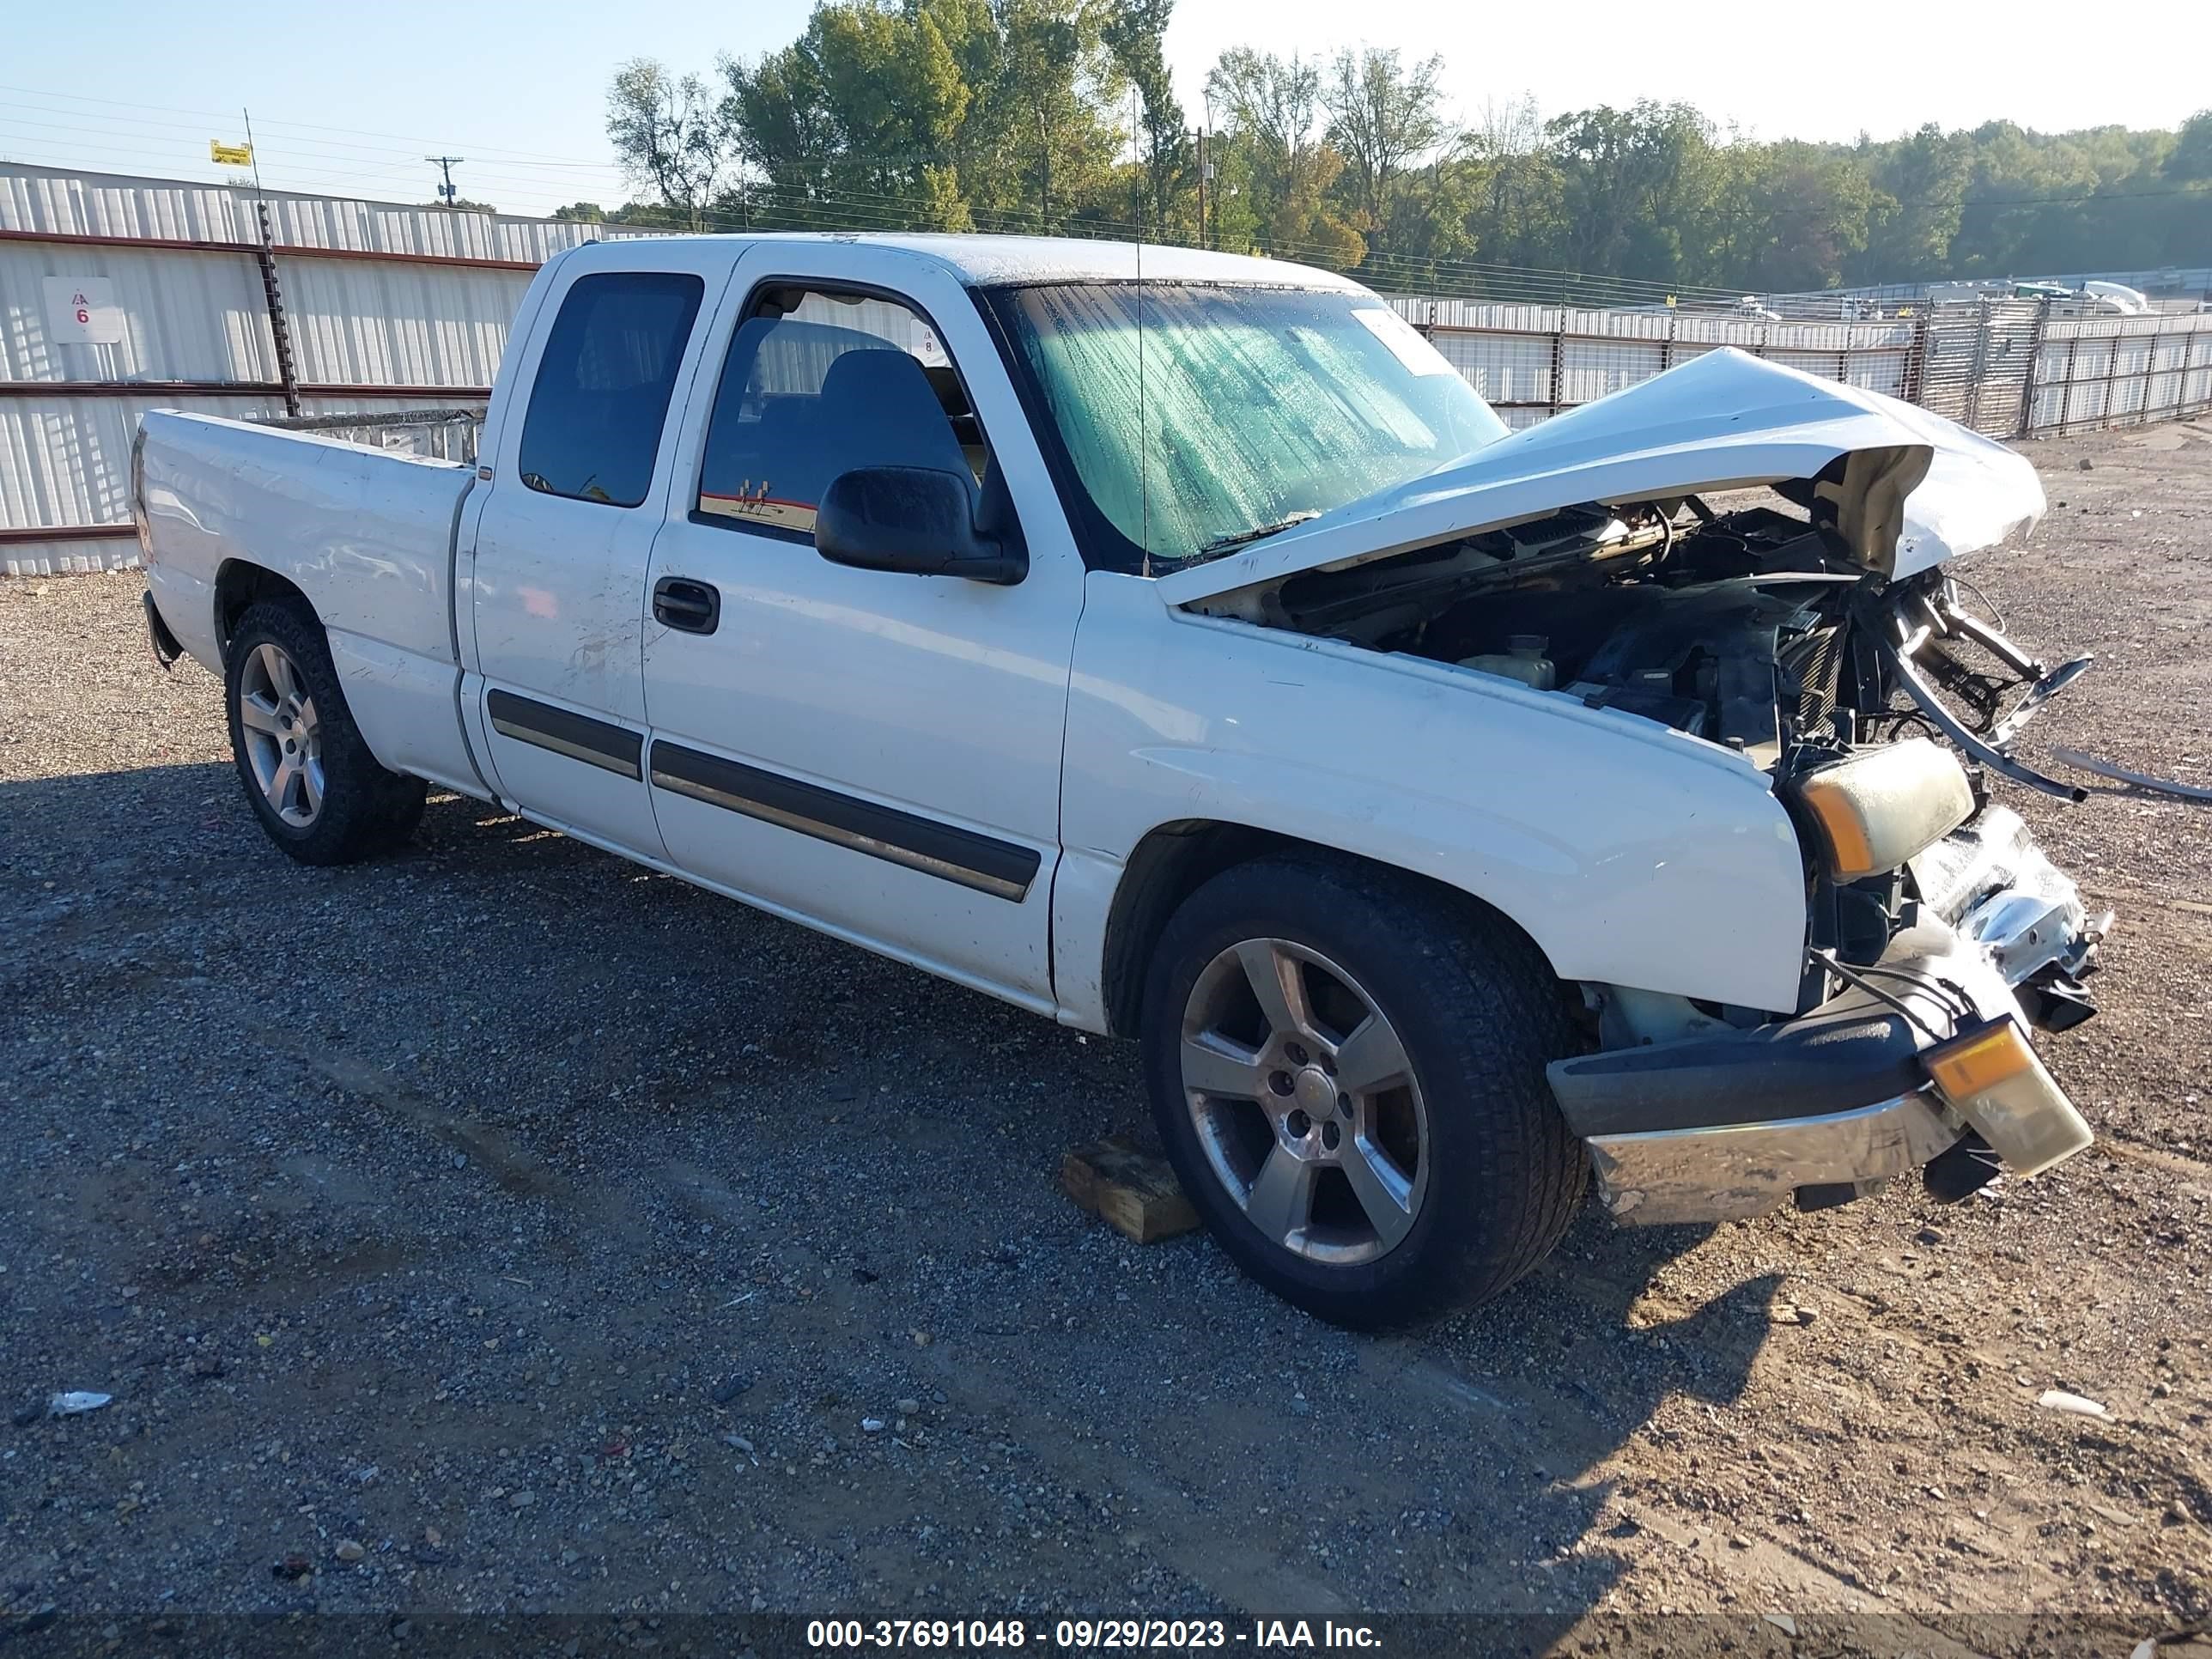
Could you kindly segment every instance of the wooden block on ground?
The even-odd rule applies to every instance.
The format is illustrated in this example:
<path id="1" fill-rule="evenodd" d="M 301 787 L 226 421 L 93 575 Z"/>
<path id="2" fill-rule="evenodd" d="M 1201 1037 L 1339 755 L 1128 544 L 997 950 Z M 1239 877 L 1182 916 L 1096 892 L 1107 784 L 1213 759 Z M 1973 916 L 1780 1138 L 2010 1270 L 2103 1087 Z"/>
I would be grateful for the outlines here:
<path id="1" fill-rule="evenodd" d="M 1065 1155 L 1061 1168 L 1062 1186 L 1079 1206 L 1097 1215 L 1134 1242 L 1144 1243 L 1194 1230 L 1200 1219 L 1164 1158 L 1139 1150 L 1129 1137 L 1118 1134 Z"/>

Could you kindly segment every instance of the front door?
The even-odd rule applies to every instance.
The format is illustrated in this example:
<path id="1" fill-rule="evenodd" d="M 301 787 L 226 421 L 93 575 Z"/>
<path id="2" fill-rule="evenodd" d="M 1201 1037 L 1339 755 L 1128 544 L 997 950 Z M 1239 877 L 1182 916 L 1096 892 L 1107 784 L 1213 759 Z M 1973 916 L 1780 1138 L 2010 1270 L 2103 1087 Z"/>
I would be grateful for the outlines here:
<path id="1" fill-rule="evenodd" d="M 666 467 L 675 447 L 674 419 L 706 320 L 729 270 L 729 257 L 693 262 L 637 253 L 630 268 L 556 276 L 538 313 L 551 321 L 532 337 L 534 360 L 520 362 L 503 424 L 487 455 L 495 477 L 479 507 L 464 564 L 476 672 L 466 683 L 500 793 L 532 816 L 605 844 L 656 859 L 664 855 L 644 779 L 641 632 L 649 550 L 665 514 Z"/>
<path id="2" fill-rule="evenodd" d="M 748 251 L 699 378 L 714 392 L 701 430 L 688 433 L 667 525 L 653 549 L 644 655 L 651 795 L 670 860 L 689 874 L 1040 1009 L 1050 1006 L 1049 912 L 1070 654 L 1081 603 L 1081 567 L 1036 446 L 970 295 L 935 264 L 887 249 L 827 244 Z M 987 523 L 1018 519 L 1030 558 L 1027 578 L 1014 586 L 849 568 L 826 562 L 813 548 L 813 511 L 831 477 L 869 465 L 928 466 L 966 477 Z"/>

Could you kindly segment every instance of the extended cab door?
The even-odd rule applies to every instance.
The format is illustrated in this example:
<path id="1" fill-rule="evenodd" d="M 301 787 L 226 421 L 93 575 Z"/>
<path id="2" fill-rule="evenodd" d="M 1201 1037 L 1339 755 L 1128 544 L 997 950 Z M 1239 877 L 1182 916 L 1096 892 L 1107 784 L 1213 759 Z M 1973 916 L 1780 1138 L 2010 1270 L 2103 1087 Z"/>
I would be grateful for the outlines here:
<path id="1" fill-rule="evenodd" d="M 1039 453 L 971 294 L 937 262 L 882 246 L 757 244 L 741 261 L 698 376 L 667 524 L 654 548 L 644 654 L 652 799 L 670 860 L 702 880 L 1040 1009 L 1050 1006 L 1049 901 L 1057 851 L 1060 769 L 1072 644 L 1082 601 L 1081 566 Z M 831 477 L 872 465 L 932 467 L 965 477 L 988 513 L 1013 514 L 1030 556 L 1026 579 L 1013 586 L 846 568 L 827 562 L 813 547 L 813 511 Z"/>
<path id="2" fill-rule="evenodd" d="M 500 793 L 531 815 L 600 842 L 658 859 L 664 855 L 642 769 L 645 712 L 641 651 L 647 561 L 664 515 L 684 395 L 735 253 L 714 244 L 638 242 L 569 256 L 553 270 L 503 386 L 498 429 L 486 433 L 490 481 L 464 532 L 462 631 L 474 647 L 464 693 Z"/>

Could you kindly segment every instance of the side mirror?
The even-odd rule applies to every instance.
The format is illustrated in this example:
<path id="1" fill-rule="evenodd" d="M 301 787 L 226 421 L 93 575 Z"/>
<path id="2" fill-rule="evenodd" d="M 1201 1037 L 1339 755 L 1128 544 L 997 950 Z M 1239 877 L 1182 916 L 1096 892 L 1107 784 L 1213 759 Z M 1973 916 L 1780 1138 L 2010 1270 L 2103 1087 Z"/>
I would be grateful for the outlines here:
<path id="1" fill-rule="evenodd" d="M 1018 584 L 1027 574 L 1027 556 L 1018 541 L 985 537 L 977 528 L 973 486 L 968 477 L 929 467 L 879 466 L 849 470 L 830 482 L 817 508 L 814 533 L 818 553 L 831 562 L 854 568 L 915 574 L 953 576 L 1000 585 Z"/>

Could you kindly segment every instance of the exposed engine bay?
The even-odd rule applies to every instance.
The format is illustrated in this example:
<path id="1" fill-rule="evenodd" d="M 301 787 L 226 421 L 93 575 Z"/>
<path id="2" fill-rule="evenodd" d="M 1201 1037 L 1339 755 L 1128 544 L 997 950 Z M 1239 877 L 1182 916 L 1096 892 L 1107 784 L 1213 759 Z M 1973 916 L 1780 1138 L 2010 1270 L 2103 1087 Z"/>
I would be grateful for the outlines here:
<path id="1" fill-rule="evenodd" d="M 1861 637 L 1869 619 L 1865 572 L 1837 556 L 1832 535 L 1808 519 L 1765 505 L 1717 514 L 1697 498 L 1618 507 L 1593 504 L 1346 570 L 1307 572 L 1212 606 L 1271 625 L 1489 672 L 1652 720 L 1746 752 L 1765 769 L 1833 757 L 1853 745 L 1942 727 L 1917 702 L 1896 706 L 1908 686 L 1875 641 Z M 1997 672 L 1972 664 L 1966 653 L 2008 641 L 1962 611 L 1942 573 L 1931 572 L 1887 588 L 1873 605 L 1871 621 L 1911 617 L 1922 637 L 1895 636 L 1893 645 L 1913 644 L 1924 677 L 1968 703 L 1967 733 L 1996 734 L 2006 691 L 2044 678 L 2040 666 L 2008 648 L 1994 659 Z"/>
<path id="2" fill-rule="evenodd" d="M 2081 915 L 2069 881 L 2062 884 L 2071 915 L 2028 915 L 2036 877 L 2021 856 L 1991 854 L 1966 872 L 1955 846 L 2011 838 L 2016 817 L 1984 815 L 1989 774 L 2076 801 L 2084 794 L 2014 760 L 2012 744 L 2038 708 L 2089 665 L 2086 657 L 2049 670 L 1961 602 L 1958 584 L 1939 567 L 1888 583 L 1849 558 L 1820 480 L 1778 485 L 1764 503 L 1718 513 L 1696 495 L 1625 504 L 1584 503 L 1537 519 L 1348 567 L 1304 570 L 1194 608 L 1500 677 L 1656 722 L 1732 749 L 1769 774 L 1808 848 L 1820 848 L 1830 814 L 1818 811 L 1812 779 L 1852 780 L 1891 803 L 1872 839 L 1895 854 L 1844 853 L 1827 835 L 1828 857 L 1812 859 L 1808 1006 L 1836 983 L 1818 964 L 1871 964 L 1925 907 L 1972 935 L 1996 899 L 2021 933 L 2087 939 L 2084 949 L 2007 974 L 2039 1024 L 2069 1024 L 2092 1010 L 2078 983 L 2101 928 Z"/>

